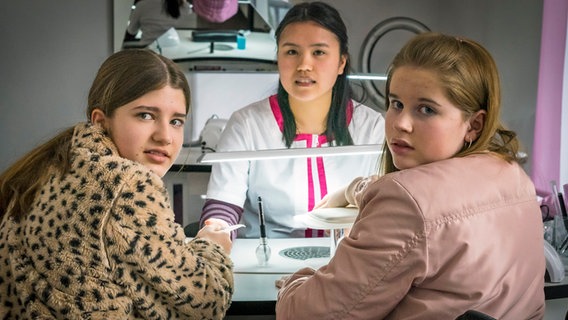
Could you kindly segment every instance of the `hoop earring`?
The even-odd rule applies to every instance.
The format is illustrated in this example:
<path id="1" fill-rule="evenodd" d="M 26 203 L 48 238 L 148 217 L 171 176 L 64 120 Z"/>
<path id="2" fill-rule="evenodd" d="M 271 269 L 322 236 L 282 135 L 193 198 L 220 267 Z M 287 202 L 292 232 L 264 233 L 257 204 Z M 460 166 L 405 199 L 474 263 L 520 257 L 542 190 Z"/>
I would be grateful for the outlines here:
<path id="1" fill-rule="evenodd" d="M 472 143 L 472 140 L 467 141 L 465 144 L 464 142 L 465 150 L 467 150 L 471 147 Z"/>

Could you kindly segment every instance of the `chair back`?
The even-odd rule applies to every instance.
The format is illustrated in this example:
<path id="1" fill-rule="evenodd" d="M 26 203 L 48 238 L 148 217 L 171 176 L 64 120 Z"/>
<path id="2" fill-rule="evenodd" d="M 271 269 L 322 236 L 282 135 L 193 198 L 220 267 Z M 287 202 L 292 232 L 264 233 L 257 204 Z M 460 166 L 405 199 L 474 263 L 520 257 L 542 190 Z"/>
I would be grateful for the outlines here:
<path id="1" fill-rule="evenodd" d="M 498 320 L 488 315 L 478 311 L 472 310 L 468 310 L 463 314 L 459 316 L 456 320 Z"/>

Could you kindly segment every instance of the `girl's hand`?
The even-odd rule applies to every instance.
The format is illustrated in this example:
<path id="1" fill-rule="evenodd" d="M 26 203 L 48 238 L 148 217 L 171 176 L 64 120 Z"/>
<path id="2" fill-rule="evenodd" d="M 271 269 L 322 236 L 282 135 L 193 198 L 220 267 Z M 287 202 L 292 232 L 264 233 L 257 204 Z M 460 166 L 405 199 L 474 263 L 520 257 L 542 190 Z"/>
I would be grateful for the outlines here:
<path id="1" fill-rule="evenodd" d="M 217 244 L 222 247 L 224 251 L 228 254 L 230 254 L 232 247 L 232 243 L 230 235 L 230 232 L 222 230 L 230 225 L 228 223 L 220 219 L 211 218 L 205 221 L 205 226 L 197 232 L 196 238 L 201 238 L 206 239 Z"/>
<path id="2" fill-rule="evenodd" d="M 356 178 L 349 184 L 345 190 L 345 197 L 347 202 L 352 205 L 358 207 L 361 199 L 368 185 L 378 180 L 380 176 L 376 175 L 372 175 L 364 178 L 360 177 Z"/>
<path id="3" fill-rule="evenodd" d="M 204 220 L 204 225 L 207 226 L 219 226 L 219 229 L 223 229 L 229 226 L 229 224 L 225 221 L 221 219 L 215 218 L 210 218 L 205 221 Z"/>
<path id="4" fill-rule="evenodd" d="M 316 204 L 312 210 L 315 209 L 322 208 L 343 207 L 347 206 L 349 204 L 345 196 L 345 192 L 346 188 L 342 188 L 332 193 L 329 193 L 325 196 Z"/>

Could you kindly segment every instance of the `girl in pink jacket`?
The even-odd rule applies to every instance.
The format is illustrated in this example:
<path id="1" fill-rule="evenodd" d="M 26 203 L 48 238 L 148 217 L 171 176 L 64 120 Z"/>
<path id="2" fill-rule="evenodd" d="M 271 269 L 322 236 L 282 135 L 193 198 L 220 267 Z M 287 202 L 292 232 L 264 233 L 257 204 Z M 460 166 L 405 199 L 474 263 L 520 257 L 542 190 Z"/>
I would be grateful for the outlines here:
<path id="1" fill-rule="evenodd" d="M 504 128 L 499 119 L 500 103 L 500 87 L 497 67 L 489 52 L 474 41 L 436 33 L 423 33 L 411 39 L 395 57 L 389 69 L 386 87 L 387 107 L 386 118 L 386 138 L 380 178 L 357 179 L 343 192 L 337 192 L 328 197 L 327 205 L 358 205 L 360 212 L 349 234 L 339 244 L 329 264 L 317 270 L 305 268 L 276 284 L 280 287 L 276 309 L 277 319 L 454 319 L 468 310 L 474 309 L 499 319 L 542 319 L 544 314 L 544 281 L 545 265 L 541 218 L 533 184 L 517 160 L 518 142 L 515 133 Z"/>

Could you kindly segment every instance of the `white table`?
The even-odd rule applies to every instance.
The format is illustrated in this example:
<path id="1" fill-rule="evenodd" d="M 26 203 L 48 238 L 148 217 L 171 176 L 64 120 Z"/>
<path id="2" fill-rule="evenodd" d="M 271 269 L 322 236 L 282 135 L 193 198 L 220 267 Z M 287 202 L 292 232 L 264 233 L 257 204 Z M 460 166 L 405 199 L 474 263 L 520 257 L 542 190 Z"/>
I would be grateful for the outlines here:
<path id="1" fill-rule="evenodd" d="M 275 285 L 275 281 L 304 267 L 309 266 L 316 269 L 328 263 L 329 258 L 318 258 L 303 260 L 292 259 L 279 254 L 281 250 L 293 247 L 314 246 L 329 247 L 331 242 L 330 238 L 301 238 L 279 239 L 267 239 L 272 252 L 269 262 L 266 266 L 259 266 L 255 254 L 255 249 L 260 244 L 260 239 L 242 239 L 238 238 L 234 242 L 231 254 L 234 264 L 234 291 L 232 304 L 228 314 L 243 315 L 274 314 L 274 308 L 277 296 L 277 289 Z"/>

